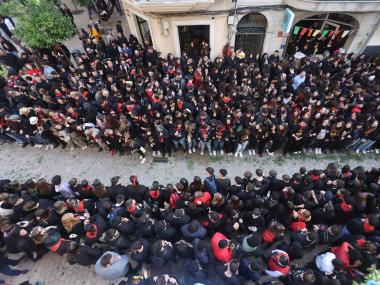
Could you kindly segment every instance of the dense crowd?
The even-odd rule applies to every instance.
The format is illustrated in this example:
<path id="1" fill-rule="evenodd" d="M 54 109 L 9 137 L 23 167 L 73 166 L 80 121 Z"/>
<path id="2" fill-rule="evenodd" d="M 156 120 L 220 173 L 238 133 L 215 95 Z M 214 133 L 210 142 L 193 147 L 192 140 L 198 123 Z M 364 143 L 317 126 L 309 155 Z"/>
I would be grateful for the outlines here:
<path id="1" fill-rule="evenodd" d="M 307 150 L 320 154 L 329 151 L 353 150 L 357 152 L 378 151 L 379 146 L 380 88 L 380 58 L 355 57 L 351 54 L 327 53 L 320 57 L 306 57 L 299 59 L 293 56 L 281 57 L 277 51 L 271 56 L 246 54 L 239 48 L 235 53 L 227 44 L 217 59 L 211 61 L 199 48 L 193 48 L 190 55 L 184 53 L 179 59 L 170 54 L 163 58 L 148 42 L 140 43 L 132 34 L 127 40 L 120 21 L 117 26 L 117 35 L 102 36 L 98 24 L 90 24 L 87 30 L 81 29 L 80 35 L 85 53 L 78 52 L 71 55 L 63 45 L 56 45 L 50 50 L 41 50 L 39 54 L 33 53 L 24 48 L 21 52 L 9 42 L 0 49 L 0 62 L 8 69 L 8 78 L 1 78 L 0 107 L 0 125 L 1 139 L 15 141 L 24 146 L 28 144 L 49 149 L 57 146 L 86 149 L 88 145 L 95 145 L 102 151 L 109 151 L 113 154 L 138 153 L 143 163 L 148 149 L 158 156 L 166 156 L 179 149 L 191 153 L 199 151 L 202 156 L 206 151 L 211 155 L 233 154 L 242 157 L 245 151 L 250 155 L 267 153 L 272 156 L 275 152 L 296 153 Z"/>
<path id="2" fill-rule="evenodd" d="M 272 170 L 266 176 L 260 168 L 253 173 L 249 171 L 230 180 L 225 169 L 220 169 L 217 174 L 212 167 L 206 168 L 206 176 L 203 180 L 197 176 L 190 182 L 182 177 L 178 183 L 163 185 L 155 180 L 150 187 L 140 184 L 136 176 L 131 176 L 129 185 L 120 184 L 120 177 L 113 177 L 108 187 L 97 179 L 91 183 L 73 178 L 66 182 L 58 175 L 53 177 L 50 182 L 45 179 L 29 179 L 23 183 L 9 180 L 0 180 L 0 213 L 1 245 L 5 250 L 1 251 L 0 273 L 12 276 L 27 273 L 10 267 L 17 264 L 18 260 L 11 259 L 6 255 L 22 253 L 35 262 L 49 251 L 64 256 L 70 264 L 78 264 L 84 266 L 95 264 L 95 274 L 105 280 L 114 280 L 128 276 L 129 283 L 122 281 L 118 284 L 154 284 L 160 285 L 197 284 L 245 284 L 249 281 L 259 284 L 312 285 L 348 285 L 355 281 L 361 282 L 371 266 L 379 266 L 380 240 L 379 206 L 380 169 L 375 168 L 366 170 L 362 167 L 351 169 L 347 164 L 341 169 L 333 163 L 322 170 L 300 168 L 299 173 L 277 177 L 276 171 Z"/>

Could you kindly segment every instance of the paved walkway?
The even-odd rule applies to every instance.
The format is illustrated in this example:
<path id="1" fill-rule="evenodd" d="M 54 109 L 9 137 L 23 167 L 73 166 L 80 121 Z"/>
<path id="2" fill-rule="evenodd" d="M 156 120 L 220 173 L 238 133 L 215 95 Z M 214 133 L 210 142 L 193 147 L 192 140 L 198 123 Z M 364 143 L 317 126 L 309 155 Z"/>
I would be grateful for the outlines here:
<path id="1" fill-rule="evenodd" d="M 263 155 L 263 157 L 246 155 L 242 158 L 236 158 L 232 156 L 221 156 L 211 157 L 207 155 L 202 156 L 198 154 L 177 153 L 166 163 L 152 163 L 152 155 L 148 152 L 146 164 L 140 164 L 137 155 L 111 156 L 111 153 L 99 152 L 93 148 L 82 150 L 76 149 L 72 151 L 67 148 L 63 150 L 59 148 L 47 151 L 28 146 L 24 148 L 14 144 L 3 144 L 0 149 L 0 178 L 9 178 L 23 181 L 31 177 L 42 177 L 50 179 L 58 173 L 66 180 L 75 177 L 92 181 L 96 178 L 100 179 L 105 185 L 109 185 L 110 178 L 117 175 L 121 175 L 121 182 L 129 183 L 129 176 L 137 175 L 141 183 L 150 185 L 155 180 L 159 180 L 162 184 L 175 183 L 182 177 L 192 180 L 195 175 L 205 177 L 205 167 L 210 166 L 217 170 L 221 168 L 226 168 L 231 179 L 247 170 L 254 172 L 258 168 L 262 168 L 267 175 L 270 169 L 276 169 L 278 175 L 287 174 L 292 174 L 298 171 L 302 165 L 308 169 L 325 168 L 329 162 L 336 162 L 341 166 L 348 163 L 353 167 L 361 165 L 367 168 L 379 166 L 380 155 L 372 154 L 361 155 L 352 153 L 321 155 L 307 154 L 284 157 L 280 155 L 273 156 Z"/>
<path id="2" fill-rule="evenodd" d="M 181 177 L 185 177 L 192 181 L 193 175 L 205 176 L 205 166 L 212 166 L 217 170 L 221 168 L 226 168 L 231 178 L 242 173 L 247 170 L 253 171 L 257 168 L 262 168 L 266 175 L 271 168 L 276 170 L 279 174 L 291 174 L 298 171 L 301 165 L 308 169 L 323 168 L 330 162 L 338 162 L 341 166 L 347 163 L 354 167 L 360 165 L 367 167 L 379 167 L 379 161 L 380 155 L 370 154 L 363 156 L 354 154 L 326 155 L 317 156 L 310 154 L 287 157 L 278 156 L 270 157 L 266 155 L 262 157 L 255 156 L 251 157 L 237 158 L 229 156 L 213 157 L 178 153 L 166 163 L 154 164 L 149 154 L 146 164 L 141 165 L 137 156 L 112 156 L 108 153 L 98 152 L 94 149 L 80 150 L 57 149 L 46 151 L 30 147 L 23 148 L 14 144 L 5 144 L 0 147 L 0 179 L 9 178 L 24 181 L 31 177 L 45 177 L 50 179 L 57 174 L 61 174 L 65 180 L 75 177 L 79 179 L 85 178 L 91 181 L 98 177 L 105 185 L 109 185 L 110 178 L 116 175 L 121 175 L 122 182 L 127 183 L 130 175 L 137 174 L 141 182 L 150 185 L 153 180 L 159 180 L 162 184 L 178 182 Z M 106 282 L 95 277 L 93 265 L 89 267 L 73 266 L 69 265 L 64 257 L 49 253 L 36 263 L 29 261 L 22 261 L 18 267 L 22 269 L 30 269 L 27 274 L 11 278 L 0 277 L 15 285 L 27 280 L 34 282 L 39 281 L 46 285 L 73 285 L 118 284 L 118 282 Z M 312 253 L 309 257 L 313 257 Z"/>
<path id="3" fill-rule="evenodd" d="M 120 16 L 118 12 L 117 12 L 115 8 L 113 14 L 107 22 L 101 22 L 99 25 L 103 33 L 103 37 L 105 38 L 107 34 L 111 34 L 116 35 L 116 30 L 115 28 L 117 21 L 121 20 L 123 24 L 124 31 L 126 36 L 129 37 L 130 31 L 127 21 L 126 16 Z M 88 31 L 87 25 L 91 22 L 95 23 L 99 21 L 98 16 L 93 11 L 92 20 L 89 19 L 87 9 L 83 7 L 76 7 L 84 12 L 74 15 L 74 21 L 79 30 L 82 28 Z M 71 39 L 64 42 L 64 43 L 68 48 L 71 52 L 77 49 L 83 52 L 83 48 L 80 40 L 77 35 Z M 65 0 L 61 2 L 63 2 L 73 11 L 75 10 L 74 6 L 70 0 Z"/>

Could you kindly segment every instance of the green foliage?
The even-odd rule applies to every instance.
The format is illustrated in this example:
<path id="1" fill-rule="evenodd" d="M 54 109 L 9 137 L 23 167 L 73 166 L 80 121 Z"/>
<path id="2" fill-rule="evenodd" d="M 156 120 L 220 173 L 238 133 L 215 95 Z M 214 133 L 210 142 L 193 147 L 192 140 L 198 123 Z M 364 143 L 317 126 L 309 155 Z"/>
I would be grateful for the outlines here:
<path id="1" fill-rule="evenodd" d="M 53 2 L 46 0 L 28 0 L 24 1 L 14 0 L 9 0 L 0 6 L 0 15 L 9 15 L 17 18 L 17 23 L 15 33 L 28 47 L 33 49 L 38 48 L 50 48 L 55 43 L 59 43 L 73 36 L 75 28 L 70 19 L 62 14 L 58 8 Z"/>
<path id="2" fill-rule="evenodd" d="M 376 269 L 376 267 L 374 266 L 372 266 L 369 271 L 370 271 L 368 275 L 366 275 L 364 279 L 365 281 L 361 283 L 354 282 L 354 285 L 379 285 L 380 283 L 380 269 Z"/>

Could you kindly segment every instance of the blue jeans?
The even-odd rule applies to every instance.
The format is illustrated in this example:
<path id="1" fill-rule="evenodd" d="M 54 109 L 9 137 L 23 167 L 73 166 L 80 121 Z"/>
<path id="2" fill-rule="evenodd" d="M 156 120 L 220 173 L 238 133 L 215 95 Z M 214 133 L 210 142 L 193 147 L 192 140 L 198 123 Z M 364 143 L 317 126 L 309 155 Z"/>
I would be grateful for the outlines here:
<path id="1" fill-rule="evenodd" d="M 361 140 L 362 139 L 357 139 L 355 140 L 347 146 L 346 147 L 347 149 L 351 148 L 355 150 L 356 147 L 360 144 Z"/>
<path id="2" fill-rule="evenodd" d="M 7 136 L 14 140 L 18 143 L 21 144 L 29 142 L 29 141 L 25 136 L 18 134 L 14 132 L 9 132 L 5 134 L 7 135 Z"/>
<path id="3" fill-rule="evenodd" d="M 376 141 L 368 139 L 366 139 L 365 142 L 362 142 L 358 145 L 360 146 L 357 146 L 355 150 L 361 151 L 365 151 L 369 150 Z"/>
<path id="4" fill-rule="evenodd" d="M 206 149 L 210 152 L 212 151 L 211 146 L 211 141 L 205 141 L 207 142 L 201 141 L 200 140 L 200 144 L 201 152 L 204 152 L 206 146 L 208 148 Z"/>
<path id="5" fill-rule="evenodd" d="M 42 145 L 48 144 L 48 141 L 43 138 L 40 134 L 36 134 L 32 136 L 30 136 L 30 138 L 33 142 L 37 144 Z"/>
<path id="6" fill-rule="evenodd" d="M 194 147 L 195 149 L 196 145 L 196 141 L 193 139 L 189 140 L 191 141 L 186 140 L 187 145 L 187 149 L 190 150 Z"/>
<path id="7" fill-rule="evenodd" d="M 183 148 L 184 149 L 186 149 L 185 137 L 179 139 L 178 140 L 172 139 L 173 145 L 174 143 L 175 150 L 177 150 L 180 144 Z"/>
<path id="8" fill-rule="evenodd" d="M 213 143 L 213 150 L 216 151 L 223 150 L 224 148 L 224 141 L 214 140 Z"/>
<path id="9" fill-rule="evenodd" d="M 245 149 L 248 144 L 248 141 L 244 141 L 244 142 L 238 144 L 236 151 L 236 153 L 240 153 L 238 152 L 242 153 Z"/>

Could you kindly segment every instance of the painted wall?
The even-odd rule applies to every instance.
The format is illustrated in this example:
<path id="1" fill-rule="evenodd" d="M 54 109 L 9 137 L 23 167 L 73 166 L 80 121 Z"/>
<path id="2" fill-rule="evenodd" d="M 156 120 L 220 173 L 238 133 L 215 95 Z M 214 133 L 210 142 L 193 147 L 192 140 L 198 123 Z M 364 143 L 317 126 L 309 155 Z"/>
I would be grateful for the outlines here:
<path id="1" fill-rule="evenodd" d="M 228 41 L 233 47 L 235 43 L 236 27 L 237 23 L 247 14 L 238 14 L 236 19 L 234 25 L 227 25 L 227 15 L 197 15 L 181 16 L 161 15 L 139 12 L 137 8 L 127 4 L 129 0 L 124 0 L 128 23 L 132 33 L 141 40 L 139 33 L 137 22 L 133 16 L 135 14 L 148 21 L 150 28 L 154 47 L 165 56 L 168 52 L 180 56 L 177 26 L 182 25 L 206 24 L 210 25 L 210 41 L 211 55 L 212 59 L 220 55 L 223 47 Z M 380 40 L 379 31 L 369 40 L 372 35 L 372 31 L 378 28 L 377 24 L 380 17 L 380 12 L 345 13 L 354 17 L 359 23 L 355 33 L 350 36 L 345 45 L 347 52 L 362 53 L 368 44 L 377 45 Z M 260 12 L 266 17 L 268 23 L 265 37 L 263 45 L 263 52 L 272 53 L 276 50 L 283 52 L 286 46 L 287 36 L 284 32 L 281 26 L 284 11 L 269 10 Z M 209 7 L 208 11 L 226 9 L 232 5 L 228 0 L 216 0 L 214 4 Z M 303 19 L 320 13 L 321 12 L 299 11 L 297 9 L 293 25 Z M 271 4 L 276 4 L 279 0 L 273 0 Z M 164 29 L 164 22 L 165 22 L 168 29 Z M 283 35 L 279 37 L 279 32 Z"/>
<path id="2" fill-rule="evenodd" d="M 221 54 L 223 46 L 228 42 L 228 33 L 227 16 L 189 16 L 181 17 L 177 16 L 173 17 L 154 17 L 144 14 L 139 13 L 133 10 L 129 10 L 127 17 L 128 17 L 128 22 L 131 28 L 131 32 L 141 40 L 139 33 L 138 26 L 136 21 L 134 15 L 138 15 L 148 21 L 152 37 L 153 44 L 156 50 L 162 53 L 162 56 L 166 56 L 169 52 L 175 54 L 176 56 L 180 56 L 180 48 L 178 38 L 178 25 L 210 25 L 210 39 L 211 57 L 213 59 Z M 164 23 L 165 21 L 170 29 L 165 30 L 164 27 Z"/>
<path id="3" fill-rule="evenodd" d="M 367 45 L 370 46 L 380 46 L 380 26 L 379 24 L 375 32 L 370 39 Z"/>

